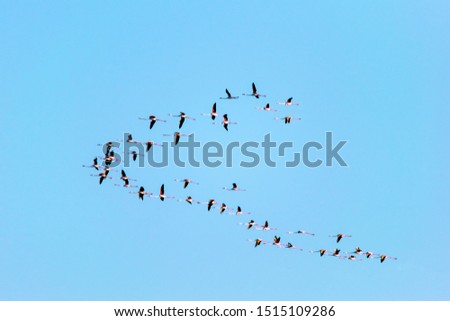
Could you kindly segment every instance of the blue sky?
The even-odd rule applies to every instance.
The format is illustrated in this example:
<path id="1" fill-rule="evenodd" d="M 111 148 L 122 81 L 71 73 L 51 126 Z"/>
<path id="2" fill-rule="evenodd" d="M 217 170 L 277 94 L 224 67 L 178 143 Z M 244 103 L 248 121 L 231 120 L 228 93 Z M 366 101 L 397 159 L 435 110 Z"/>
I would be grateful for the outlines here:
<path id="1" fill-rule="evenodd" d="M 3 1 L 0 13 L 1 127 L 3 176 L 0 213 L 0 300 L 448 300 L 450 283 L 448 174 L 449 96 L 449 4 L 445 1 L 414 2 L 410 1 L 284 1 L 213 2 L 209 1 L 115 2 Z M 164 182 L 167 194 L 204 200 L 211 198 L 251 211 L 255 222 L 268 221 L 280 230 L 275 232 L 248 231 L 237 223 L 251 218 L 220 215 L 201 206 L 147 198 L 142 202 L 109 180 L 100 186 L 86 165 L 101 151 L 95 144 L 120 138 L 124 132 L 131 132 L 136 140 L 169 140 L 162 134 L 175 132 L 178 120 L 166 115 L 182 111 L 198 119 L 186 122 L 181 132 L 194 133 L 200 142 L 261 141 L 267 132 L 278 142 L 291 141 L 300 148 L 307 141 L 324 142 L 326 131 L 331 131 L 335 140 L 348 140 L 341 153 L 349 167 L 292 168 L 259 166 L 255 168 L 153 168 L 139 168 L 133 163 L 126 173 L 154 194 Z M 336 248 L 336 242 L 326 236 L 342 232 L 354 236 L 338 243 L 343 252 L 357 247 L 398 257 L 397 261 L 366 260 L 353 262 L 266 246 L 255 248 L 246 240 L 260 237 L 270 241 L 275 234 L 305 249 Z M 272 104 L 292 96 L 302 105 L 298 107 L 280 107 L 277 116 L 292 115 L 303 119 L 286 126 L 254 108 L 268 102 Z M 231 121 L 239 122 L 227 132 L 199 114 L 208 112 L 216 100 L 219 114 L 227 112 Z M 238 95 L 250 91 L 252 81 L 267 98 L 242 97 L 236 101 L 221 101 L 225 88 Z M 151 130 L 137 118 L 151 114 L 168 120 Z M 173 179 L 188 177 L 201 183 L 184 191 Z M 301 228 L 317 233 L 316 237 L 289 236 L 284 232 Z M 234 194 L 221 189 L 235 181 L 248 191 Z"/>

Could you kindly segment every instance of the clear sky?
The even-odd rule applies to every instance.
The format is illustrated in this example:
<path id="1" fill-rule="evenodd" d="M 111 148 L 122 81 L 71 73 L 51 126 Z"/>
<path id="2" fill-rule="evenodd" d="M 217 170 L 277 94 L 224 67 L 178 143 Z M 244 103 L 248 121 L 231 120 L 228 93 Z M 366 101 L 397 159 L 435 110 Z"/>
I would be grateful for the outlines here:
<path id="1" fill-rule="evenodd" d="M 1 1 L 0 56 L 0 137 L 3 145 L 0 208 L 0 300 L 450 300 L 449 211 L 449 56 L 449 1 L 385 1 L 76 1 Z M 131 165 L 126 173 L 155 194 L 164 182 L 167 194 L 183 198 L 189 195 L 202 201 L 212 198 L 253 213 L 241 218 L 207 211 L 205 206 L 146 198 L 143 202 L 108 180 L 100 186 L 91 169 L 81 167 L 102 152 L 96 144 L 120 138 L 128 131 L 138 140 L 171 140 L 161 135 L 176 131 L 177 119 L 166 115 L 182 111 L 198 119 L 184 123 L 182 133 L 194 133 L 200 142 L 262 141 L 267 132 L 278 142 L 292 141 L 299 151 L 308 140 L 324 143 L 327 130 L 333 132 L 333 139 L 348 141 L 340 153 L 349 166 L 287 168 L 260 166 L 249 169 L 239 167 L 199 168 L 169 166 L 161 169 Z M 274 235 L 308 250 L 336 248 L 336 242 L 327 236 L 338 233 L 352 234 L 337 245 L 343 251 L 351 251 L 356 247 L 399 258 L 381 263 L 377 260 L 351 261 L 267 246 L 254 247 L 247 240 L 259 237 L 271 241 Z M 208 113 L 213 103 L 236 124 L 227 132 L 200 113 Z M 227 87 L 235 96 L 250 92 L 252 81 L 267 98 L 240 97 L 236 102 L 219 100 Z M 248 231 L 237 223 L 252 219 L 259 223 L 268 220 L 278 231 Z M 153 114 L 167 120 L 150 131 L 147 123 L 137 119 Z M 286 125 L 272 118 L 289 114 L 303 119 Z M 187 177 L 201 183 L 184 189 L 174 179 Z M 254 108 L 268 102 L 280 111 L 267 114 Z M 285 234 L 299 228 L 317 233 L 315 237 Z M 246 192 L 229 192 L 221 189 L 236 181 Z M 300 107 L 275 106 L 292 95 Z"/>

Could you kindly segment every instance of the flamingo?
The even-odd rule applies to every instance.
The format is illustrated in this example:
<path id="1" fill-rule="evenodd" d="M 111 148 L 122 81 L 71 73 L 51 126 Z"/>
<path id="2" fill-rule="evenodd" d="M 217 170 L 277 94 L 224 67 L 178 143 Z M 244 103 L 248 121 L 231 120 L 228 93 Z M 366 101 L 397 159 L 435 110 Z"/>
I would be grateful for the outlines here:
<path id="1" fill-rule="evenodd" d="M 293 232 L 287 232 L 287 234 L 302 234 L 314 236 L 316 235 L 313 233 L 311 233 L 306 231 L 300 230 L 299 231 Z"/>
<path id="2" fill-rule="evenodd" d="M 303 251 L 303 249 L 297 247 L 288 242 L 286 246 L 285 244 L 285 248 L 292 249 L 296 250 Z"/>
<path id="3" fill-rule="evenodd" d="M 109 166 L 114 161 L 116 160 L 115 155 L 113 150 L 112 149 L 109 153 L 105 154 L 104 161 L 105 159 L 105 165 Z"/>
<path id="4" fill-rule="evenodd" d="M 178 115 L 169 114 L 169 116 L 178 117 L 180 117 L 179 126 L 180 129 L 183 126 L 185 119 L 195 120 L 197 119 L 187 116 L 184 112 L 180 112 L 180 114 Z"/>
<path id="5" fill-rule="evenodd" d="M 184 182 L 183 186 L 184 190 L 190 183 L 198 185 L 199 183 L 193 181 L 187 178 L 185 179 L 181 179 L 183 180 L 177 179 L 175 179 L 175 181 L 180 182 Z"/>
<path id="6" fill-rule="evenodd" d="M 289 106 L 293 105 L 291 106 L 299 106 L 299 104 L 297 103 L 292 103 L 293 97 L 288 98 L 285 102 L 279 102 L 276 104 L 282 105 Z"/>
<path id="7" fill-rule="evenodd" d="M 256 107 L 256 109 L 264 111 L 268 111 L 277 112 L 277 110 L 275 109 L 270 108 L 270 106 L 268 102 L 265 107 L 261 108 L 262 107 Z"/>
<path id="8" fill-rule="evenodd" d="M 280 117 L 282 118 L 276 117 L 275 116 L 275 120 L 283 120 L 285 124 L 291 124 L 289 123 L 293 120 L 301 120 L 301 118 L 297 118 L 289 116 L 285 116 L 287 117 Z"/>
<path id="9" fill-rule="evenodd" d="M 280 241 L 281 237 L 274 236 L 273 241 L 274 239 L 273 245 L 280 245 Z"/>
<path id="10" fill-rule="evenodd" d="M 328 237 L 336 237 L 337 239 L 336 238 L 336 243 L 340 243 L 338 242 L 344 237 L 353 237 L 350 235 L 342 234 L 338 234 L 336 235 L 331 235 Z"/>
<path id="11" fill-rule="evenodd" d="M 380 256 L 380 263 L 382 263 L 386 260 L 384 259 L 390 259 L 397 260 L 397 258 L 389 256 L 383 254 L 383 255 Z"/>
<path id="12" fill-rule="evenodd" d="M 214 120 L 215 120 L 216 116 L 220 116 L 221 115 L 216 112 L 216 103 L 214 103 L 212 107 L 212 110 L 210 114 L 208 114 L 202 113 L 203 116 L 211 116 L 211 119 Z"/>
<path id="13" fill-rule="evenodd" d="M 277 228 L 270 228 L 269 225 L 268 221 L 265 221 L 265 224 L 262 226 L 258 225 L 260 224 L 254 224 L 260 228 L 256 228 L 259 230 L 265 230 L 263 231 L 270 230 L 277 230 Z"/>
<path id="14" fill-rule="evenodd" d="M 155 144 L 155 146 L 159 146 L 162 147 L 162 145 L 151 141 L 147 141 L 146 144 L 146 152 L 148 152 Z"/>
<path id="15" fill-rule="evenodd" d="M 100 177 L 99 182 L 99 184 L 102 184 L 103 180 L 106 179 L 110 170 L 109 167 L 105 167 L 105 171 L 97 175 L 98 174 L 91 174 L 91 176 L 96 176 Z"/>
<path id="16" fill-rule="evenodd" d="M 174 140 L 174 145 L 177 145 L 179 141 L 181 136 L 190 136 L 186 134 L 181 134 L 180 132 L 176 132 L 173 134 Z M 173 135 L 167 134 L 163 134 L 163 136 L 171 136 Z"/>
<path id="17" fill-rule="evenodd" d="M 140 198 L 143 202 L 143 196 L 146 194 L 149 194 L 145 192 L 145 191 L 144 187 L 141 186 L 138 193 L 139 200 Z"/>
<path id="18" fill-rule="evenodd" d="M 228 119 L 228 118 L 227 114 L 224 114 L 223 117 L 223 121 L 222 123 L 224 128 L 228 131 L 228 125 L 231 124 L 238 124 L 235 122 L 230 122 Z"/>
<path id="19" fill-rule="evenodd" d="M 249 221 L 251 222 L 245 223 L 240 222 L 237 224 L 241 225 L 245 225 L 247 226 L 247 230 L 251 229 L 255 224 L 256 223 L 252 220 Z"/>
<path id="20" fill-rule="evenodd" d="M 325 249 L 319 249 L 321 250 L 311 251 L 309 252 L 312 253 L 317 253 L 317 252 L 321 255 L 319 256 L 323 256 L 327 253 L 329 252 Z"/>
<path id="21" fill-rule="evenodd" d="M 113 143 L 114 142 L 110 141 L 104 144 L 97 144 L 97 146 L 106 146 L 106 149 L 105 154 L 108 154 L 112 147 L 113 147 Z"/>
<path id="22" fill-rule="evenodd" d="M 219 210 L 221 215 L 222 214 L 223 214 L 224 211 L 228 209 L 230 210 L 234 210 L 231 208 L 227 207 L 225 203 L 222 203 L 222 204 Z"/>
<path id="23" fill-rule="evenodd" d="M 260 98 L 258 97 L 266 97 L 266 95 L 263 95 L 258 93 L 256 88 L 255 83 L 252 83 L 252 94 L 245 94 L 245 93 L 242 95 L 253 96 L 258 99 Z"/>
<path id="24" fill-rule="evenodd" d="M 209 212 L 210 210 L 214 203 L 215 205 L 216 203 L 217 202 L 213 199 L 210 199 L 207 204 L 207 206 Z"/>
<path id="25" fill-rule="evenodd" d="M 228 188 L 224 187 L 222 188 L 229 191 L 245 191 L 247 190 L 238 188 L 237 184 L 235 183 L 233 183 L 232 186 L 232 188 Z"/>
<path id="26" fill-rule="evenodd" d="M 353 255 L 351 255 L 347 258 L 350 260 L 357 260 L 361 261 L 363 259 L 357 258 Z"/>
<path id="27" fill-rule="evenodd" d="M 147 118 L 139 117 L 140 120 L 146 120 L 144 121 L 150 120 L 149 130 L 150 129 L 152 129 L 154 125 L 157 121 L 164 122 L 166 122 L 166 120 L 160 119 L 154 116 L 155 115 L 151 115 Z"/>
<path id="28" fill-rule="evenodd" d="M 240 206 L 239 207 L 238 205 L 237 210 L 235 213 L 231 212 L 228 213 L 231 215 L 240 215 L 247 214 L 251 214 L 251 212 L 243 212 Z"/>
<path id="29" fill-rule="evenodd" d="M 174 196 L 171 196 L 165 195 L 164 188 L 164 184 L 162 184 L 160 188 L 159 196 L 157 196 L 155 197 L 159 197 L 161 201 L 164 201 L 166 197 L 167 198 L 174 198 Z"/>
<path id="30" fill-rule="evenodd" d="M 252 239 L 248 239 L 249 242 L 253 242 L 254 244 L 255 249 L 257 246 L 262 245 L 260 244 L 266 245 L 268 242 L 258 238 L 254 240 Z"/>
<path id="31" fill-rule="evenodd" d="M 225 89 L 227 96 L 228 97 L 220 97 L 220 99 L 237 99 L 240 97 L 236 96 L 232 96 L 226 87 L 226 91 Z"/>
<path id="32" fill-rule="evenodd" d="M 99 167 L 100 169 L 101 167 L 102 166 L 98 165 L 98 159 L 96 156 L 93 161 L 93 165 L 81 165 L 84 167 L 91 168 L 95 168 L 98 172 Z"/>

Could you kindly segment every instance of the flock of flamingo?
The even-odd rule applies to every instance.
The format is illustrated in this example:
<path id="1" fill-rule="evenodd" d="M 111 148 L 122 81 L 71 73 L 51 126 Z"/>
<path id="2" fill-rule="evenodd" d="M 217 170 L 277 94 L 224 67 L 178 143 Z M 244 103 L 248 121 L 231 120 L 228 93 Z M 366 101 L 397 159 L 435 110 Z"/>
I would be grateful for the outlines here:
<path id="1" fill-rule="evenodd" d="M 202 201 L 194 200 L 190 195 L 183 199 L 179 199 L 171 195 L 166 195 L 164 183 L 160 187 L 159 194 L 147 192 L 143 186 L 133 185 L 129 183 L 138 181 L 128 177 L 122 168 L 120 177 L 113 177 L 109 176 L 109 171 L 116 171 L 116 169 L 111 169 L 110 165 L 116 160 L 113 148 L 113 141 L 110 141 L 105 144 L 97 144 L 103 146 L 104 156 L 96 156 L 91 165 L 83 165 L 83 167 L 92 168 L 98 171 L 103 170 L 98 174 L 91 174 L 91 176 L 98 177 L 100 185 L 107 179 L 118 180 L 122 180 L 124 184 L 113 184 L 116 186 L 138 190 L 130 192 L 130 194 L 136 194 L 139 200 L 143 201 L 144 197 L 159 198 L 162 202 L 166 199 L 176 199 L 177 202 L 185 202 L 191 205 L 194 204 L 206 205 L 207 212 L 217 208 L 220 214 L 237 215 L 250 215 L 252 212 L 244 211 L 238 205 L 236 210 L 229 207 L 224 203 L 219 206 L 219 202 L 212 198 L 207 201 Z M 397 258 L 383 254 L 377 254 L 370 251 L 363 251 L 357 246 L 354 251 L 341 252 L 337 247 L 333 250 L 321 249 L 304 251 L 310 253 L 319 253 L 320 256 L 329 256 L 341 259 L 355 260 L 362 261 L 362 257 L 369 259 L 379 259 L 382 264 L 387 259 L 397 260 Z M 261 238 L 248 240 L 253 243 L 255 248 L 261 245 L 266 245 L 301 251 L 305 250 L 289 242 L 285 243 L 281 243 L 281 236 L 274 235 L 273 241 L 268 241 Z M 234 125 L 238 123 L 230 122 L 227 114 L 221 115 L 217 113 L 217 104 L 214 102 L 210 113 L 203 113 L 200 115 L 209 117 L 213 120 L 222 115 L 223 120 L 220 124 L 228 131 L 228 125 Z M 256 223 L 252 220 L 246 223 L 240 222 L 237 224 L 245 226 L 248 230 L 253 229 L 264 231 L 276 231 L 278 228 L 270 227 L 268 221 L 263 224 Z M 125 141 L 117 140 L 117 142 L 122 142 L 130 144 L 143 144 L 147 153 L 154 146 L 163 146 L 152 141 L 143 142 L 135 141 L 130 133 Z M 169 114 L 167 115 L 179 118 L 178 129 L 181 129 L 186 120 L 196 120 L 182 112 L 178 114 Z M 148 118 L 143 117 L 139 117 L 140 120 L 150 121 L 149 128 L 151 130 L 157 122 L 166 122 L 166 120 L 161 119 L 151 114 Z M 199 183 L 187 178 L 183 179 L 175 179 L 175 181 L 183 184 L 183 189 L 187 189 L 190 184 L 198 185 Z M 252 96 L 258 99 L 266 96 L 258 92 L 254 83 L 252 83 L 252 94 L 242 94 L 242 96 Z M 317 234 L 301 230 L 285 232 L 289 235 L 297 234 L 315 237 Z M 275 117 L 274 120 L 282 120 L 285 124 L 289 124 L 294 120 L 300 120 L 302 119 L 290 116 L 283 117 Z M 347 234 L 340 233 L 328 236 L 335 238 L 337 244 L 344 238 L 349 238 L 353 236 Z M 238 187 L 236 183 L 232 183 L 230 188 L 223 187 L 224 190 L 235 192 L 245 192 L 246 190 Z M 291 106 L 299 106 L 299 104 L 293 102 L 293 98 L 291 97 L 283 102 L 277 102 L 278 105 Z M 273 112 L 277 112 L 277 110 L 270 107 L 269 102 L 263 107 L 256 107 L 257 110 Z M 174 144 L 178 144 L 181 136 L 188 136 L 177 131 L 173 134 Z M 234 96 L 226 89 L 226 96 L 218 98 L 229 100 L 238 99 L 240 96 Z M 133 150 L 131 154 L 134 162 L 140 154 Z M 98 158 L 102 159 L 102 165 L 98 163 Z M 164 136 L 172 136 L 172 134 L 164 134 Z"/>

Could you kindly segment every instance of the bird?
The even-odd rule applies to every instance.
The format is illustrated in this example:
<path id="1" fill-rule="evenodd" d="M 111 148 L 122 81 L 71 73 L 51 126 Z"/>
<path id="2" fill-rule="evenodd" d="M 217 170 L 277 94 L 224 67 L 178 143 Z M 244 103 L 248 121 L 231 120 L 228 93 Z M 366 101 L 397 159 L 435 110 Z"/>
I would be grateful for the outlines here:
<path id="1" fill-rule="evenodd" d="M 384 255 L 380 255 L 380 263 L 382 263 L 386 260 L 384 259 L 390 259 L 397 260 L 397 258 L 389 256 L 382 254 Z"/>
<path id="2" fill-rule="evenodd" d="M 110 170 L 109 167 L 105 167 L 105 171 L 97 175 L 98 174 L 91 174 L 91 176 L 96 176 L 100 177 L 99 180 L 99 184 L 103 184 L 102 183 L 107 177 Z"/>
<path id="3" fill-rule="evenodd" d="M 245 93 L 242 95 L 253 96 L 258 99 L 261 97 L 266 97 L 266 95 L 263 95 L 258 93 L 256 88 L 255 83 L 252 83 L 252 94 L 245 94 Z"/>
<path id="4" fill-rule="evenodd" d="M 180 112 L 180 114 L 178 115 L 169 114 L 169 116 L 178 117 L 180 117 L 179 125 L 178 129 L 179 128 L 180 130 L 183 125 L 185 121 L 185 119 L 195 120 L 197 119 L 187 116 L 184 112 Z"/>
<path id="5" fill-rule="evenodd" d="M 155 146 L 159 146 L 162 147 L 162 145 L 160 144 L 158 144 L 152 141 L 147 141 L 146 144 L 146 152 L 148 152 L 155 144 Z"/>
<path id="6" fill-rule="evenodd" d="M 245 191 L 247 190 L 238 188 L 237 184 L 236 183 L 232 183 L 232 187 L 230 188 L 223 187 L 223 189 L 230 191 Z"/>
<path id="7" fill-rule="evenodd" d="M 184 190 L 190 183 L 198 185 L 198 183 L 191 180 L 187 178 L 185 179 L 176 179 L 174 180 L 178 182 L 182 182 L 184 183 L 183 185 Z"/>
<path id="8" fill-rule="evenodd" d="M 152 129 L 154 125 L 157 121 L 164 122 L 166 122 L 166 120 L 160 119 L 153 115 L 151 115 L 147 118 L 139 117 L 140 120 L 150 120 L 149 129 Z"/>
<path id="9" fill-rule="evenodd" d="M 227 207 L 225 203 L 222 203 L 222 204 L 219 210 L 220 214 L 223 214 L 224 211 L 228 209 L 232 210 L 231 208 Z"/>
<path id="10" fill-rule="evenodd" d="M 84 166 L 82 167 L 93 168 L 98 171 L 100 167 L 102 166 L 98 165 L 98 157 L 95 157 L 93 160 L 93 165 L 81 165 Z"/>
<path id="11" fill-rule="evenodd" d="M 143 200 L 143 196 L 148 193 L 145 192 L 145 191 L 144 187 L 141 186 L 139 190 L 138 195 L 139 199 Z"/>
<path id="12" fill-rule="evenodd" d="M 274 236 L 273 241 L 274 239 L 273 245 L 279 245 L 280 243 L 281 237 Z"/>
<path id="13" fill-rule="evenodd" d="M 248 230 L 252 228 L 255 224 L 256 223 L 252 220 L 251 220 L 247 223 L 240 222 L 237 224 L 242 225 L 246 225 L 247 229 Z"/>
<path id="14" fill-rule="evenodd" d="M 234 212 L 229 212 L 230 215 L 240 215 L 247 214 L 251 214 L 251 212 L 243 212 L 240 206 L 239 207 L 238 205 L 237 210 L 234 214 Z"/>
<path id="15" fill-rule="evenodd" d="M 159 196 L 157 197 L 159 197 L 161 201 L 163 201 L 167 198 L 174 198 L 174 196 L 171 196 L 165 195 L 164 188 L 164 184 L 162 184 L 160 188 Z"/>
<path id="16" fill-rule="evenodd" d="M 350 260 L 357 260 L 361 261 L 361 259 L 359 258 L 357 258 L 353 255 L 351 255 L 347 258 Z"/>
<path id="17" fill-rule="evenodd" d="M 275 109 L 270 108 L 270 104 L 268 103 L 267 102 L 266 106 L 261 108 L 262 107 L 256 107 L 256 109 L 264 111 L 268 111 L 277 112 L 277 110 Z"/>
<path id="18" fill-rule="evenodd" d="M 216 112 L 216 103 L 214 103 L 212 107 L 212 110 L 210 114 L 204 113 L 201 114 L 204 116 L 211 116 L 211 119 L 214 120 L 215 120 L 216 116 L 220 116 L 221 115 Z"/>
<path id="19" fill-rule="evenodd" d="M 116 160 L 114 151 L 112 149 L 109 153 L 105 154 L 104 161 L 105 161 L 105 165 L 110 166 L 112 162 Z"/>
<path id="20" fill-rule="evenodd" d="M 285 248 L 297 250 L 302 251 L 304 250 L 293 245 L 289 242 L 285 245 Z"/>
<path id="21" fill-rule="evenodd" d="M 141 154 L 136 152 L 137 151 L 133 151 L 130 153 L 132 156 L 132 160 L 135 161 L 136 161 L 137 157 L 140 156 L 141 156 Z"/>
<path id="22" fill-rule="evenodd" d="M 287 232 L 287 234 L 302 234 L 314 236 L 316 235 L 313 233 L 311 233 L 306 231 L 300 230 L 293 232 Z"/>
<path id="23" fill-rule="evenodd" d="M 350 235 L 342 234 L 338 234 L 336 235 L 331 235 L 328 237 L 336 237 L 336 241 L 338 244 L 340 240 L 344 237 L 353 237 Z"/>
<path id="24" fill-rule="evenodd" d="M 228 116 L 229 115 L 225 114 L 223 116 L 223 121 L 222 123 L 224 128 L 228 131 L 228 125 L 231 124 L 238 124 L 235 122 L 231 122 L 228 120 Z"/>
<path id="25" fill-rule="evenodd" d="M 216 205 L 216 201 L 214 199 L 210 199 L 207 204 L 207 206 L 209 212 L 211 208 L 215 203 Z"/>
<path id="26" fill-rule="evenodd" d="M 261 244 L 262 243 L 262 239 L 256 239 L 255 244 L 255 248 Z"/>
<path id="27" fill-rule="evenodd" d="M 285 102 L 279 102 L 276 104 L 290 106 L 292 105 L 293 106 L 297 106 L 300 104 L 296 103 L 292 103 L 293 97 L 288 98 Z"/>
<path id="28" fill-rule="evenodd" d="M 173 134 L 174 140 L 174 145 L 177 145 L 179 141 L 181 136 L 188 136 L 190 135 L 179 133 L 181 132 L 176 132 Z M 173 136 L 170 134 L 163 134 L 163 136 Z"/>
<path id="29" fill-rule="evenodd" d="M 323 256 L 327 253 L 329 252 L 325 249 L 319 249 L 321 250 L 311 251 L 309 252 L 312 253 L 317 253 L 317 252 L 321 255 L 319 256 Z"/>
<path id="30" fill-rule="evenodd" d="M 268 221 L 265 221 L 265 224 L 262 226 L 258 224 L 254 224 L 260 228 L 256 228 L 259 230 L 277 230 L 277 228 L 270 228 L 269 225 Z"/>
<path id="31" fill-rule="evenodd" d="M 103 146 L 104 149 L 106 146 L 105 154 L 109 153 L 109 152 L 113 146 L 113 142 L 111 141 L 108 142 L 103 144 L 97 144 L 97 146 Z"/>
<path id="32" fill-rule="evenodd" d="M 282 118 L 276 117 L 275 116 L 275 120 L 283 120 L 285 124 L 291 124 L 289 123 L 293 120 L 301 120 L 301 118 L 297 118 L 289 116 L 285 116 L 287 117 L 280 117 Z"/>
<path id="33" fill-rule="evenodd" d="M 336 257 L 340 257 L 339 252 L 340 254 L 340 249 L 338 249 L 336 248 L 333 253 L 332 255 Z"/>
<path id="34" fill-rule="evenodd" d="M 128 134 L 127 139 L 125 141 L 121 140 L 119 140 L 117 141 L 124 142 L 134 144 L 142 144 L 139 142 L 134 140 L 132 136 L 132 134 Z"/>
<path id="35" fill-rule="evenodd" d="M 232 96 L 226 87 L 226 91 L 225 89 L 227 96 L 228 97 L 220 97 L 220 99 L 237 99 L 240 97 L 236 96 Z"/>

